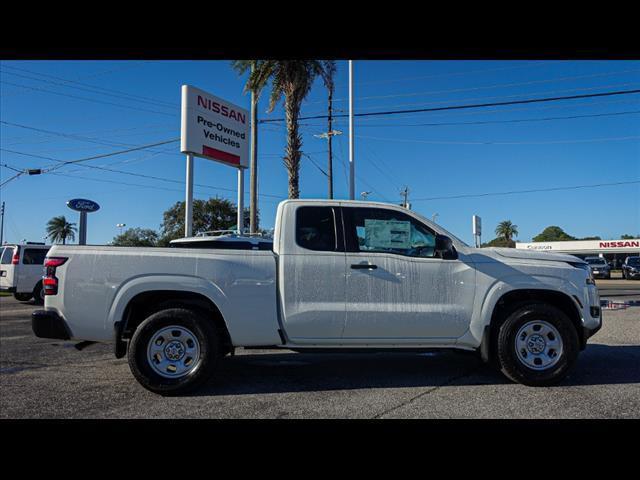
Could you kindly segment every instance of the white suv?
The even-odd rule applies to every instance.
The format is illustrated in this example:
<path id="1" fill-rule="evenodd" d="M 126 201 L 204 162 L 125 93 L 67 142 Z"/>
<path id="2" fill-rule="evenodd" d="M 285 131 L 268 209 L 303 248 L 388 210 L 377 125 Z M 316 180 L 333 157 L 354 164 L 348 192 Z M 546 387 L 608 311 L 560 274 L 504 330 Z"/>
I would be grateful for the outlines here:
<path id="1" fill-rule="evenodd" d="M 11 292 L 18 301 L 28 301 L 33 297 L 37 304 L 44 304 L 44 293 L 42 288 L 43 264 L 50 246 L 42 244 L 28 242 L 24 244 L 3 245 L 0 256 L 0 291 Z"/>

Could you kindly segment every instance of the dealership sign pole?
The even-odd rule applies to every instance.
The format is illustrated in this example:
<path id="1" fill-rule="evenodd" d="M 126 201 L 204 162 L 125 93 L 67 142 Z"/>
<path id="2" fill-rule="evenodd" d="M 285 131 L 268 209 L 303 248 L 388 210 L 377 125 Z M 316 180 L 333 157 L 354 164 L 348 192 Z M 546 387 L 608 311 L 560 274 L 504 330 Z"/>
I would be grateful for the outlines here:
<path id="1" fill-rule="evenodd" d="M 73 199 L 66 202 L 67 206 L 71 209 L 80 212 L 79 231 L 79 238 L 78 245 L 86 245 L 87 229 L 87 213 L 96 212 L 101 207 L 96 202 L 85 199 Z"/>
<path id="2" fill-rule="evenodd" d="M 189 85 L 182 85 L 181 138 L 181 152 L 187 154 L 185 213 L 185 237 L 192 236 L 193 184 L 193 156 L 199 157 L 236 167 L 238 178 L 237 225 L 238 233 L 242 233 L 244 224 L 244 169 L 248 167 L 249 139 L 249 112 L 229 102 Z"/>

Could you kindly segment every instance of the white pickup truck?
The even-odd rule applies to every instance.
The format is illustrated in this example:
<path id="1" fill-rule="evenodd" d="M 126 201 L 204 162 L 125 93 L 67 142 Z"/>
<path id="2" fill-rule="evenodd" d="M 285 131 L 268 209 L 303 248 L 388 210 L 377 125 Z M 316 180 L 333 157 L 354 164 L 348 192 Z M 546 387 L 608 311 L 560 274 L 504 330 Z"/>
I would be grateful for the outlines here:
<path id="1" fill-rule="evenodd" d="M 399 206 L 370 202 L 348 201 L 286 200 L 278 206 L 272 251 L 194 248 L 140 248 L 55 245 L 48 253 L 44 280 L 45 308 L 32 314 L 32 328 L 37 337 L 113 343 L 116 357 L 127 356 L 132 373 L 146 389 L 165 395 L 178 394 L 202 384 L 211 377 L 220 358 L 238 347 L 265 347 L 318 352 L 459 349 L 477 352 L 484 361 L 495 363 L 509 379 L 533 386 L 554 384 L 564 378 L 588 340 L 602 326 L 599 295 L 586 263 L 573 256 L 499 248 L 473 249 L 431 221 Z"/>

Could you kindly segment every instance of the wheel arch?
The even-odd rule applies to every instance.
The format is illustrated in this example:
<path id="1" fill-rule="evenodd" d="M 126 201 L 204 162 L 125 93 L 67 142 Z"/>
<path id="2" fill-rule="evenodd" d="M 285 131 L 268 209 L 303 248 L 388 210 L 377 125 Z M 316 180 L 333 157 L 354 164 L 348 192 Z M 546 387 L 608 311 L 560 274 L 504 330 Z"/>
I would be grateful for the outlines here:
<path id="1" fill-rule="evenodd" d="M 533 303 L 542 303 L 554 306 L 562 311 L 570 320 L 580 339 L 583 331 L 581 312 L 576 302 L 569 294 L 557 290 L 526 288 L 509 290 L 500 296 L 492 307 L 490 319 L 484 326 L 480 351 L 483 361 L 490 361 L 495 352 L 495 348 L 499 328 L 509 315 L 522 306 Z"/>
<path id="2" fill-rule="evenodd" d="M 232 349 L 232 342 L 225 316 L 226 298 L 221 289 L 214 284 L 198 277 L 175 278 L 176 276 L 160 277 L 139 277 L 122 286 L 114 297 L 107 320 L 106 328 L 113 328 L 115 341 L 115 349 L 116 357 L 121 358 L 126 352 L 126 340 L 131 338 L 136 328 L 150 315 L 164 309 L 171 308 L 188 308 L 197 311 L 206 317 L 210 318 L 221 334 L 226 349 Z"/>

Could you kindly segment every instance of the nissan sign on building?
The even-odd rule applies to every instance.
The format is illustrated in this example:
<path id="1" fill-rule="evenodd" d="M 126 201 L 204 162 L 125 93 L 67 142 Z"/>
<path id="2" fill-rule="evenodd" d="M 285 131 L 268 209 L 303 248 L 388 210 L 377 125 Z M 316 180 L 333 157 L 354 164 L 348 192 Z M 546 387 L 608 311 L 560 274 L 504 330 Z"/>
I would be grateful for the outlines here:
<path id="1" fill-rule="evenodd" d="M 581 258 L 592 256 L 599 256 L 603 257 L 617 268 L 623 262 L 627 256 L 640 256 L 640 239 L 619 239 L 615 240 L 594 240 L 572 241 L 539 242 L 527 243 L 516 243 L 516 249 L 522 249 L 540 251 L 546 251 L 556 253 L 566 253 L 574 255 Z"/>
<path id="2" fill-rule="evenodd" d="M 249 136 L 249 112 L 227 101 L 192 86 L 182 85 L 181 152 L 190 154 L 242 168 L 248 168 Z"/>

